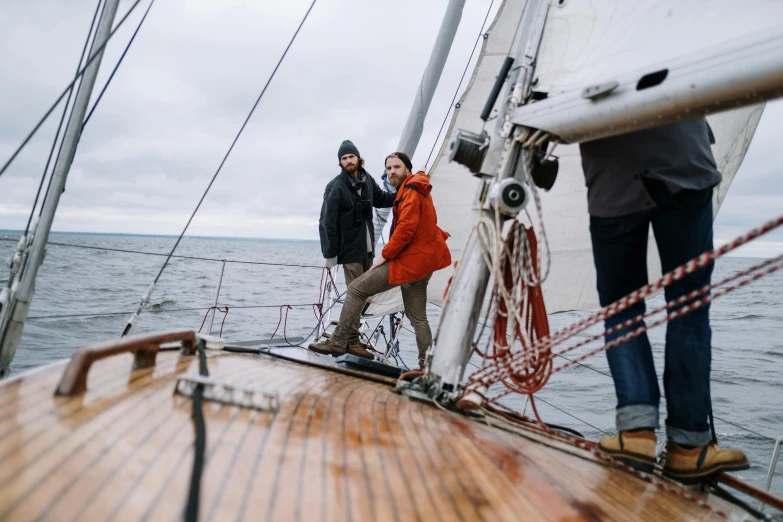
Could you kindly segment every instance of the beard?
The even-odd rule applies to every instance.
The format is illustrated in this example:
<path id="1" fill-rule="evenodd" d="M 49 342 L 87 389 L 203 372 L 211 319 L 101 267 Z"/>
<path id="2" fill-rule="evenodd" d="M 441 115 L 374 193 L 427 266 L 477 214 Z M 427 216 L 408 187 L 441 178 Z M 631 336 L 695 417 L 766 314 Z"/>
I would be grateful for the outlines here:
<path id="1" fill-rule="evenodd" d="M 388 183 L 394 187 L 398 189 L 400 185 L 404 178 L 404 176 L 398 176 L 394 175 L 396 176 L 388 176 Z"/>
<path id="2" fill-rule="evenodd" d="M 359 169 L 358 164 L 350 163 L 343 166 L 343 169 L 350 174 L 356 173 L 355 172 Z"/>

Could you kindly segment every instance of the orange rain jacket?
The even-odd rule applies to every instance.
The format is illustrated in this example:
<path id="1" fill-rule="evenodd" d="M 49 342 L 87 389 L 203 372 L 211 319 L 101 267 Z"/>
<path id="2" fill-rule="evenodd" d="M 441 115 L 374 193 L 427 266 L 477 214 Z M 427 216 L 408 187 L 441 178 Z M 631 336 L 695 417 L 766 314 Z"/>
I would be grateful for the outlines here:
<path id="1" fill-rule="evenodd" d="M 390 238 L 381 255 L 389 261 L 389 284 L 403 284 L 413 282 L 423 278 L 433 272 L 451 265 L 451 256 L 445 240 L 450 236 L 438 227 L 436 211 L 430 194 L 432 187 L 424 171 L 406 178 L 398 190 L 393 207 L 393 221 Z"/>

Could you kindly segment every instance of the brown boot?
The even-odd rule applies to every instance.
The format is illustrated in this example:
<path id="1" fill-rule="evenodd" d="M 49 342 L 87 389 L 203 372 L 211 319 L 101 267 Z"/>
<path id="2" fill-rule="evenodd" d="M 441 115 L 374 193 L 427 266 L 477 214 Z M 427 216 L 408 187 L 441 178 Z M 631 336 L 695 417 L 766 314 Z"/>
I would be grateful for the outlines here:
<path id="1" fill-rule="evenodd" d="M 333 343 L 330 339 L 326 339 L 322 341 L 317 343 L 311 343 L 308 347 L 310 350 L 323 355 L 339 356 L 346 353 L 346 348 Z"/>
<path id="2" fill-rule="evenodd" d="M 360 357 L 372 360 L 374 358 L 373 354 L 364 348 L 361 343 L 356 344 L 349 344 L 347 348 L 346 353 Z"/>
<path id="3" fill-rule="evenodd" d="M 656 437 L 654 431 L 642 431 L 634 432 L 622 431 L 615 435 L 606 437 L 599 442 L 598 447 L 602 452 L 639 471 L 650 473 L 653 471 L 655 463 Z"/>
<path id="4" fill-rule="evenodd" d="M 685 484 L 692 484 L 697 483 L 717 473 L 725 471 L 736 471 L 749 469 L 749 463 L 746 456 L 742 451 L 734 449 L 722 449 L 717 444 L 711 443 L 707 445 L 690 449 L 686 448 L 674 443 L 668 444 L 666 460 L 663 470 L 664 475 Z"/>

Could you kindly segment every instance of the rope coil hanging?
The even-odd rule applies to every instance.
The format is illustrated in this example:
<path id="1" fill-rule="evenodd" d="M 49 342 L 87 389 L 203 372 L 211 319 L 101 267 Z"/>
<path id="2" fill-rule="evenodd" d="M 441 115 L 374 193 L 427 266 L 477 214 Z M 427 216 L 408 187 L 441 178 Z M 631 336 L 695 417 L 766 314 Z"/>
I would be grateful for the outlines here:
<path id="1" fill-rule="evenodd" d="M 744 244 L 783 225 L 783 214 L 714 251 L 706 252 L 671 271 L 655 281 L 595 313 L 563 329 L 539 338 L 532 344 L 522 343 L 522 348 L 514 350 L 512 341 L 504 356 L 494 361 L 491 367 L 487 360 L 480 370 L 471 376 L 465 389 L 465 393 L 487 390 L 492 384 L 500 382 L 506 386 L 506 390 L 491 398 L 485 398 L 488 403 L 495 403 L 504 396 L 514 392 L 525 393 L 531 388 L 517 386 L 517 381 L 521 375 L 523 383 L 530 381 L 537 383 L 544 382 L 555 372 L 562 371 L 596 354 L 614 347 L 655 327 L 684 315 L 703 306 L 724 295 L 783 268 L 783 255 L 760 262 L 747 269 L 731 275 L 712 285 L 706 286 L 682 296 L 651 311 L 641 314 L 622 323 L 558 351 L 552 351 L 555 346 L 564 343 L 589 327 L 624 310 L 648 296 L 721 257 Z M 641 323 L 645 319 L 657 315 L 663 316 L 648 325 L 641 326 L 610 342 L 606 343 L 557 367 L 552 364 L 553 357 L 562 356 L 610 334 Z M 543 359 L 548 359 L 548 364 L 540 364 Z M 509 387 L 509 381 L 515 385 Z"/>

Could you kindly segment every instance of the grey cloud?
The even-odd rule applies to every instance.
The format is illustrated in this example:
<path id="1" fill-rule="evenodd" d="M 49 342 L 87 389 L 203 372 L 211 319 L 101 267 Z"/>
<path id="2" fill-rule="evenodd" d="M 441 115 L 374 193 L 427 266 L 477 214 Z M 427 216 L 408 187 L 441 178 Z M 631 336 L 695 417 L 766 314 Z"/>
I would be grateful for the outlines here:
<path id="1" fill-rule="evenodd" d="M 178 233 L 201 195 L 310 2 L 306 0 L 275 2 L 157 0 L 141 32 L 83 136 L 54 228 L 68 230 Z M 379 179 L 384 156 L 395 148 L 448 0 L 400 0 L 389 2 L 361 0 L 319 1 L 212 189 L 191 229 L 192 234 L 317 238 L 316 224 L 324 185 L 337 173 L 336 149 L 343 139 L 353 139 L 367 161 L 367 169 Z M 6 158 L 71 77 L 96 3 L 92 0 L 51 1 L 4 0 L 0 13 L 0 70 L 5 71 L 0 100 L 0 159 Z M 716 238 L 728 239 L 780 211 L 783 183 L 778 173 L 779 124 L 783 119 L 783 105 L 769 104 L 747 156 L 716 221 Z M 23 227 L 55 127 L 51 121 L 10 172 L 0 179 L 0 228 Z M 461 27 L 428 118 L 415 163 L 426 160 L 490 1 L 470 0 L 466 6 Z M 108 47 L 97 86 L 103 85 L 148 2 L 144 1 Z M 124 13 L 132 2 L 123 0 L 119 13 Z"/>

